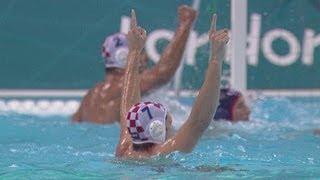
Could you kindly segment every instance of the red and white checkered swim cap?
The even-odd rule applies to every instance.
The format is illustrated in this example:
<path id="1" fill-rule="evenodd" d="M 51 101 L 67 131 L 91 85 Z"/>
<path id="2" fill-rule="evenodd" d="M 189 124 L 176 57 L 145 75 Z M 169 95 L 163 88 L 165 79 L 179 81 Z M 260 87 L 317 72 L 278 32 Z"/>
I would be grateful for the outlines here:
<path id="1" fill-rule="evenodd" d="M 129 111 L 127 115 L 127 127 L 130 134 L 132 138 L 132 142 L 135 144 L 152 143 L 160 144 L 165 142 L 166 136 L 166 121 L 167 111 L 164 106 L 159 103 L 151 102 L 140 102 L 142 103 L 135 104 Z"/>

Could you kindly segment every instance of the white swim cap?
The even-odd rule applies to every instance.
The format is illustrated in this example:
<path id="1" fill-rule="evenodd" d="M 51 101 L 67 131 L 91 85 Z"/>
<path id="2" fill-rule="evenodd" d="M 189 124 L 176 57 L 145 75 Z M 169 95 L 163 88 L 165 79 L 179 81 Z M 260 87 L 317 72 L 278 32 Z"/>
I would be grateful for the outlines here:
<path id="1" fill-rule="evenodd" d="M 108 68 L 120 68 L 124 69 L 126 67 L 127 59 L 128 51 L 129 53 L 127 38 L 126 40 L 126 35 L 122 33 L 117 33 L 107 37 L 104 42 L 102 48 L 102 57 L 104 58 L 105 62 L 105 67 Z"/>
<path id="2" fill-rule="evenodd" d="M 167 110 L 161 104 L 152 102 L 143 102 L 135 105 L 130 109 L 127 115 L 127 127 L 130 134 L 132 138 L 132 142 L 135 144 L 152 143 L 160 144 L 165 142 L 166 138 L 166 122 Z"/>

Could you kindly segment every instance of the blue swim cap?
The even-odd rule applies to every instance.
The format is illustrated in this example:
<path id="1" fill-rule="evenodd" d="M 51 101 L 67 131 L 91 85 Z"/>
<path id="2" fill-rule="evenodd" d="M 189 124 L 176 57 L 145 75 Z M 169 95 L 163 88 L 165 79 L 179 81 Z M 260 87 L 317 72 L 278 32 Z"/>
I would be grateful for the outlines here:
<path id="1" fill-rule="evenodd" d="M 242 94 L 238 91 L 228 88 L 222 88 L 220 91 L 219 105 L 216 111 L 214 118 L 214 120 L 220 120 L 222 119 L 232 121 L 233 115 L 232 116 L 232 111 L 236 102 L 241 95 Z"/>

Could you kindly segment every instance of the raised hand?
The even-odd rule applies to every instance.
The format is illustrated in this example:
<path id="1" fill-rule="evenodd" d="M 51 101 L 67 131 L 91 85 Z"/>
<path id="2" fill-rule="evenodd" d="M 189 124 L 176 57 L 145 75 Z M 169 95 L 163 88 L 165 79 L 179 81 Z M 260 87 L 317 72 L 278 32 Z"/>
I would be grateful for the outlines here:
<path id="1" fill-rule="evenodd" d="M 143 49 L 144 48 L 147 36 L 146 35 L 146 31 L 142 28 L 138 26 L 137 27 L 137 22 L 136 15 L 134 10 L 132 10 L 131 13 L 130 25 L 130 29 L 127 35 L 127 36 L 129 51 L 136 51 L 141 52 Z"/>
<path id="2" fill-rule="evenodd" d="M 187 25 L 192 24 L 192 23 L 195 19 L 197 15 L 197 12 L 193 9 L 191 7 L 184 5 L 180 5 L 182 6 L 179 6 L 178 10 L 178 14 L 180 23 L 185 24 Z"/>
<path id="3" fill-rule="evenodd" d="M 216 29 L 217 16 L 215 13 L 212 17 L 211 25 L 209 33 L 209 39 L 211 43 L 211 59 L 216 59 L 220 61 L 222 61 L 225 57 L 226 44 L 228 43 L 229 39 L 228 31 L 227 29 L 223 29 L 218 31 Z"/>

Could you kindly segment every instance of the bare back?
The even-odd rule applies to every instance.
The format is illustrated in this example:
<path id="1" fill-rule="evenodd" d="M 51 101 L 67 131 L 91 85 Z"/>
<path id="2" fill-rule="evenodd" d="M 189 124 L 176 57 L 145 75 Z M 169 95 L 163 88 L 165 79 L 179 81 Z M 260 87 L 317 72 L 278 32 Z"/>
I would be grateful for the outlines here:
<path id="1" fill-rule="evenodd" d="M 90 90 L 83 99 L 80 107 L 73 117 L 73 121 L 77 122 L 86 121 L 90 121 L 94 120 L 95 123 L 99 123 L 103 124 L 108 123 L 113 123 L 119 121 L 120 111 L 119 106 L 120 108 L 122 85 L 122 80 L 117 82 L 112 82 L 108 83 L 106 82 L 102 82 L 98 83 L 95 87 Z"/>

